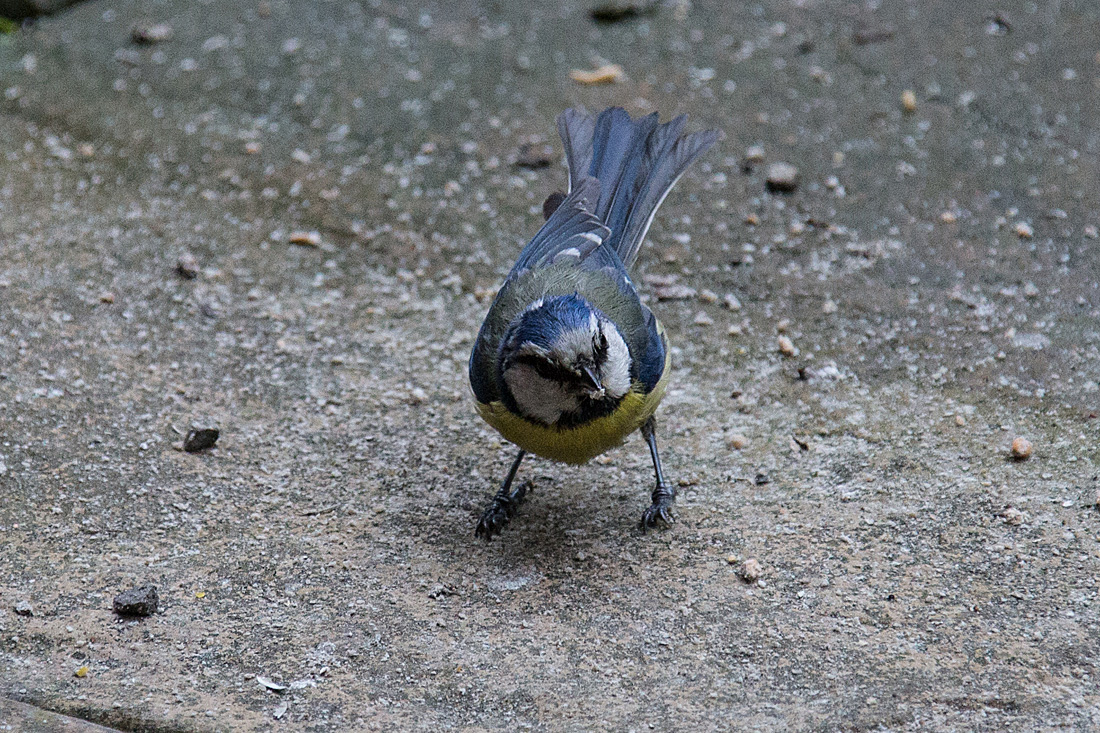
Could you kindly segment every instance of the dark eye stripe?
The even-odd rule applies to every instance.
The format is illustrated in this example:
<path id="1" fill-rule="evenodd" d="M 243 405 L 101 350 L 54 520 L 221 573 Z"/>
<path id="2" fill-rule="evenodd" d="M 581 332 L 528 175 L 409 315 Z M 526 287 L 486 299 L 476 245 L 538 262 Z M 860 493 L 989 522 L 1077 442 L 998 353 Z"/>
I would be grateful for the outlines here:
<path id="1" fill-rule="evenodd" d="M 608 344 L 606 336 L 601 331 L 597 338 L 593 338 L 593 355 L 596 362 L 601 363 L 605 360 L 608 348 Z"/>
<path id="2" fill-rule="evenodd" d="M 577 377 L 567 370 L 549 363 L 543 359 L 533 356 L 519 356 L 514 359 L 513 363 L 526 365 L 535 370 L 538 375 L 544 379 L 561 382 L 573 381 Z"/>

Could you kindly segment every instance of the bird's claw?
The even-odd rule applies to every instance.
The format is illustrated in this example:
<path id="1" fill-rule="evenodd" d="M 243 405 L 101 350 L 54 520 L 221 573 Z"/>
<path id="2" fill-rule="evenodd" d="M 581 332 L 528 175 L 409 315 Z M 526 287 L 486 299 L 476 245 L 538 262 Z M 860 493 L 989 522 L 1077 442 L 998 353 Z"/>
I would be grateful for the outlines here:
<path id="1" fill-rule="evenodd" d="M 675 523 L 676 517 L 672 510 L 675 500 L 675 492 L 665 485 L 658 485 L 652 495 L 653 503 L 644 511 L 640 524 L 640 528 L 643 533 L 650 529 L 660 526 L 669 527 Z"/>
<path id="2" fill-rule="evenodd" d="M 493 537 L 500 534 L 526 496 L 527 484 L 523 483 L 509 495 L 497 495 L 483 513 L 475 530 L 475 536 L 490 542 Z"/>

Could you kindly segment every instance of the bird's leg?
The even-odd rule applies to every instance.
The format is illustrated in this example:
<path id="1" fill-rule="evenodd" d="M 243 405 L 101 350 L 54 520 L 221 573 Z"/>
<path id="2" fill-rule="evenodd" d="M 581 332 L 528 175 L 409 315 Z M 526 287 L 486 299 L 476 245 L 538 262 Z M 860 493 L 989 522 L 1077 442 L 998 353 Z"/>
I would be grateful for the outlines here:
<path id="1" fill-rule="evenodd" d="M 655 436 L 656 423 L 655 418 L 651 416 L 641 427 L 641 432 L 649 447 L 654 467 L 656 478 L 656 486 L 652 493 L 652 504 L 643 514 L 640 526 L 643 532 L 660 524 L 668 526 L 675 522 L 675 516 L 672 512 L 672 508 L 675 501 L 676 493 L 675 489 L 665 481 L 662 469 Z"/>
<path id="2" fill-rule="evenodd" d="M 483 538 L 487 541 L 491 541 L 492 537 L 500 533 L 524 499 L 526 494 L 526 484 L 521 484 L 513 493 L 511 486 L 522 461 L 527 451 L 520 450 L 513 463 L 500 489 L 482 515 L 475 531 L 475 536 Z"/>

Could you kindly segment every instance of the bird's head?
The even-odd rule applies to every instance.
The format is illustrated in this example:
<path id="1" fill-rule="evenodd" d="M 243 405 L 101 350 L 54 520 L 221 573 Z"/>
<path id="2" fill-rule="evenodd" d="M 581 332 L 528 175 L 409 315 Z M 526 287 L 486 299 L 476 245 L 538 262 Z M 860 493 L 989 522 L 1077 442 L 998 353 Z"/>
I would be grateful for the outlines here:
<path id="1" fill-rule="evenodd" d="M 510 325 L 502 341 L 497 363 L 500 378 L 518 411 L 526 418 L 549 425 L 593 411 L 604 412 L 603 408 L 616 404 L 630 390 L 632 361 L 628 346 L 614 323 L 582 297 L 575 294 L 541 299 L 528 306 Z"/>

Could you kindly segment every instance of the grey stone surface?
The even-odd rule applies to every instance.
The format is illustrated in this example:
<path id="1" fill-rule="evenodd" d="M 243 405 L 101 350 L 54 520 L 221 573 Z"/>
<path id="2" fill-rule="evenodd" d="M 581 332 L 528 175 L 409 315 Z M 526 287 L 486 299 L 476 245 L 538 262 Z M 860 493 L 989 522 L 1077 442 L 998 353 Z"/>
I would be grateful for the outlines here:
<path id="1" fill-rule="evenodd" d="M 615 730 L 1084 730 L 1097 728 L 1100 380 L 1099 10 L 1093 2 L 967 4 L 825 2 L 669 3 L 645 18 L 599 26 L 582 2 L 161 2 L 98 0 L 0 40 L 0 598 L 0 694 L 126 730 L 610 729 Z M 666 471 L 681 489 L 677 527 L 642 537 L 634 529 L 653 480 L 640 439 L 583 468 L 531 462 L 532 495 L 499 542 L 475 543 L 472 528 L 512 454 L 473 414 L 464 372 L 469 348 L 492 291 L 540 220 L 543 199 L 565 183 L 562 169 L 512 166 L 523 144 L 554 145 L 553 116 L 570 104 L 691 115 L 690 128 L 722 127 L 727 140 L 679 183 L 655 223 L 637 275 L 644 292 L 677 286 L 690 297 L 653 302 L 675 346 L 673 383 L 659 415 Z M 110 606 L 120 588 L 155 582 L 166 608 L 148 620 L 119 621 Z M 763 172 L 775 160 L 797 165 L 801 182 L 794 194 L 769 195 Z M 569 69 L 621 63 L 626 79 L 594 88 L 570 82 Z M 221 426 L 217 450 L 193 455 L 177 449 L 190 424 Z M 139 47 L 130 34 L 137 21 L 172 25 L 171 41 Z M 1032 442 L 1029 461 L 1010 460 L 1015 436 Z M 759 144 L 765 159 L 747 167 L 743 152 Z M 19 599 L 35 605 L 32 618 L 10 611 Z M 190 254 L 194 280 L 176 272 Z"/>
<path id="2" fill-rule="evenodd" d="M 79 719 L 62 715 L 12 700 L 0 697 L 0 730 L 11 731 L 24 731 L 36 733 L 110 733 L 114 730 Z"/>

